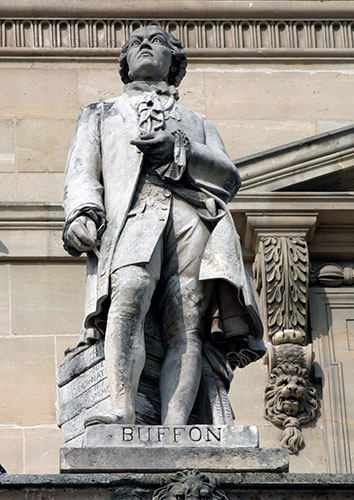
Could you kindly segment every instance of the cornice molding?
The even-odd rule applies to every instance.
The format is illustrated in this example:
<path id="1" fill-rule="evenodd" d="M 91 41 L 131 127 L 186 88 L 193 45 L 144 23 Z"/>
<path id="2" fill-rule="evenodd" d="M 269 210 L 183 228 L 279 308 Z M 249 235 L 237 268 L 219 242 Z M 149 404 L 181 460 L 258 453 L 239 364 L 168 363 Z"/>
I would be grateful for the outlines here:
<path id="1" fill-rule="evenodd" d="M 235 161 L 242 178 L 242 192 L 249 191 L 275 191 L 281 189 L 292 191 L 291 187 L 303 182 L 317 179 L 326 175 L 353 169 L 354 161 L 354 125 L 349 126 L 320 134 L 274 148 L 236 160 Z"/>
<path id="2" fill-rule="evenodd" d="M 303 60 L 307 61 L 346 60 L 354 57 L 354 2 L 278 1 L 249 2 L 227 1 L 210 2 L 206 1 L 166 1 L 132 2 L 108 0 L 101 1 L 87 0 L 83 2 L 64 0 L 60 2 L 53 0 L 29 0 L 24 4 L 23 0 L 13 0 L 10 5 L 0 5 L 0 59 L 74 59 L 115 60 L 120 53 L 120 49 L 133 29 L 142 24 L 156 23 L 174 34 L 183 42 L 190 60 L 224 60 L 228 61 L 245 60 Z"/>
<path id="3" fill-rule="evenodd" d="M 31 18 L 49 17 L 60 18 L 74 17 L 101 18 L 151 18 L 172 19 L 184 18 L 193 20 L 202 18 L 211 19 L 219 18 L 230 19 L 236 18 L 249 19 L 259 19 L 266 17 L 273 19 L 306 19 L 310 18 L 337 19 L 341 18 L 345 19 L 353 17 L 353 1 L 335 1 L 331 0 L 323 1 L 252 1 L 254 2 L 231 0 L 216 1 L 200 0 L 181 0 L 177 2 L 172 0 L 137 0 L 132 3 L 130 0 L 100 0 L 100 3 L 95 0 L 60 0 L 11 0 L 0 5 L 0 16 L 5 17 L 17 16 Z"/>
<path id="4" fill-rule="evenodd" d="M 354 226 L 353 222 L 354 204 L 354 193 L 328 193 L 278 192 L 272 193 L 240 192 L 229 205 L 244 246 L 244 256 L 247 261 L 253 261 L 258 241 L 260 236 L 275 234 L 282 236 L 288 236 L 296 234 L 309 239 L 309 247 L 311 258 L 323 258 L 335 260 L 351 260 L 354 253 Z M 21 260 L 30 261 L 53 260 L 78 262 L 85 258 L 74 259 L 65 252 L 62 245 L 61 234 L 64 221 L 64 212 L 61 203 L 29 203 L 1 202 L 0 207 L 0 262 L 8 262 Z"/>

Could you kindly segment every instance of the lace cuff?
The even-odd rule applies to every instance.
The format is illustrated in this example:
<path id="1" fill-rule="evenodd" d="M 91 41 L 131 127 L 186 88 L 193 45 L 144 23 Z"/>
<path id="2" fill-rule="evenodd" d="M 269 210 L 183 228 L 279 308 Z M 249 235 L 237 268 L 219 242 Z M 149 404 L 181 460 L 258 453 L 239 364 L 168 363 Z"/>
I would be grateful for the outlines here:
<path id="1" fill-rule="evenodd" d="M 155 170 L 158 175 L 162 178 L 166 180 L 179 181 L 182 177 L 186 169 L 187 164 L 191 154 L 191 145 L 189 139 L 181 129 L 177 129 L 171 133 L 175 138 L 174 155 L 174 159 L 166 164 L 160 167 Z"/>

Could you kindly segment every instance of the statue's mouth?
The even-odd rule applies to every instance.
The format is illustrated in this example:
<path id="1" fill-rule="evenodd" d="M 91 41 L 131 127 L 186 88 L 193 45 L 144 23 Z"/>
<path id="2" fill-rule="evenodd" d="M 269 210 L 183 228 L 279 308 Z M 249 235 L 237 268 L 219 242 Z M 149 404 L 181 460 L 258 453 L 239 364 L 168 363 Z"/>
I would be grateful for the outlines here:
<path id="1" fill-rule="evenodd" d="M 144 51 L 139 54 L 139 58 L 149 57 L 153 57 L 153 54 L 151 52 L 144 50 L 146 51 Z"/>

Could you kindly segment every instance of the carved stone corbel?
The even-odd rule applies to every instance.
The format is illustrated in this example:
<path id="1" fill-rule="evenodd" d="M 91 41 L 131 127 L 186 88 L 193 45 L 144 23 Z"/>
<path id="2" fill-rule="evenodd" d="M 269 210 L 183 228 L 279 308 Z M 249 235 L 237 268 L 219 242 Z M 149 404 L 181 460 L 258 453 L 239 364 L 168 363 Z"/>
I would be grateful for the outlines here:
<path id="1" fill-rule="evenodd" d="M 167 484 L 154 492 L 152 500 L 166 500 L 170 499 L 189 500 L 228 500 L 228 498 L 223 491 L 217 488 L 217 484 L 215 480 L 204 473 L 195 470 L 193 471 L 181 471 L 174 474 L 170 475 Z"/>
<path id="2" fill-rule="evenodd" d="M 310 373 L 313 357 L 311 344 L 306 345 L 307 333 L 307 311 L 309 276 L 309 260 L 307 244 L 305 236 L 290 236 L 261 236 L 258 241 L 258 250 L 253 268 L 253 276 L 257 290 L 260 296 L 263 322 L 268 343 L 268 354 L 265 361 L 268 365 L 269 374 L 265 392 L 265 418 L 283 429 L 281 445 L 288 449 L 290 453 L 296 453 L 305 445 L 300 427 L 315 418 L 319 406 L 315 389 L 310 381 Z"/>

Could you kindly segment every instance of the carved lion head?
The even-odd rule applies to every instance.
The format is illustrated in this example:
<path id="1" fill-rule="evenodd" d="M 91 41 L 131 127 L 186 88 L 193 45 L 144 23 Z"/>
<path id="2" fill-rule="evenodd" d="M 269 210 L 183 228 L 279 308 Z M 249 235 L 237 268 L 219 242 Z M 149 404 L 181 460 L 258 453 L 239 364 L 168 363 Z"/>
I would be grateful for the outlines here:
<path id="1" fill-rule="evenodd" d="M 273 369 L 269 376 L 266 388 L 266 394 L 265 398 L 266 404 L 266 414 L 271 413 L 273 418 L 281 417 L 283 415 L 294 417 L 301 413 L 306 412 L 306 403 L 313 395 L 313 388 L 308 387 L 309 384 L 307 371 L 294 365 L 284 365 Z"/>
<path id="2" fill-rule="evenodd" d="M 309 375 L 309 371 L 304 358 L 302 346 L 290 345 L 278 346 L 276 354 L 277 360 L 275 367 L 271 371 L 269 375 L 265 391 L 265 417 L 276 425 L 281 426 L 284 430 L 281 441 L 283 446 L 289 449 L 290 452 L 295 453 L 304 445 L 303 440 L 299 425 L 307 423 L 314 419 L 318 408 L 318 401 L 316 395 L 316 391 L 310 381 Z"/>
<path id="3" fill-rule="evenodd" d="M 186 471 L 182 472 L 178 472 L 170 477 L 170 482 L 165 486 L 157 490 L 154 494 L 152 500 L 227 500 L 226 495 L 221 490 L 217 490 L 215 482 L 205 474 L 201 473 L 198 471 Z"/>

